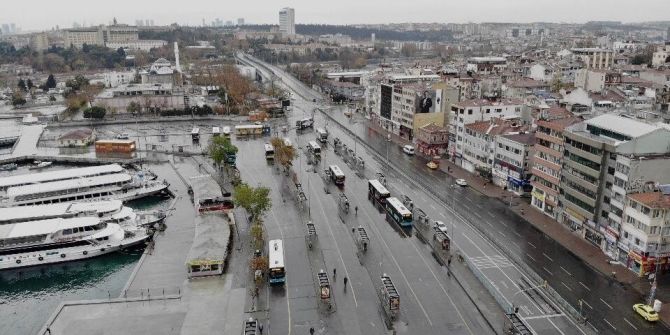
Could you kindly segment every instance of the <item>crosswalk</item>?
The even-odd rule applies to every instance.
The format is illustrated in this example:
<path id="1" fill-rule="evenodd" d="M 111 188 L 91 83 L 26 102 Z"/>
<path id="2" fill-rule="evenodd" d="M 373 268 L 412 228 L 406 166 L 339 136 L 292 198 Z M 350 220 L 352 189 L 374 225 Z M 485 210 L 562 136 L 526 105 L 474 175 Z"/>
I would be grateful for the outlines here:
<path id="1" fill-rule="evenodd" d="M 509 259 L 501 255 L 494 256 L 472 257 L 471 256 L 470 260 L 473 265 L 478 269 L 483 269 L 509 267 L 513 266 Z"/>

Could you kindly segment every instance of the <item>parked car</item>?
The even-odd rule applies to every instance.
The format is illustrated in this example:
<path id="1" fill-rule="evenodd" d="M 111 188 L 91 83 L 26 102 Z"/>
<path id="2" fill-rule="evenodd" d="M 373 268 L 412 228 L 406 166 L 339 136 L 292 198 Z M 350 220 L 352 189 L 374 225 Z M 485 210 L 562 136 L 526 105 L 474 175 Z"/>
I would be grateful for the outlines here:
<path id="1" fill-rule="evenodd" d="M 405 145 L 404 147 L 403 145 L 403 150 L 406 154 L 410 155 L 414 155 L 415 151 L 415 148 L 413 146 L 409 145 Z"/>
<path id="2" fill-rule="evenodd" d="M 633 310 L 641 316 L 646 320 L 651 322 L 658 321 L 659 317 L 656 311 L 650 306 L 645 304 L 640 303 L 638 304 L 633 305 Z"/>
<path id="3" fill-rule="evenodd" d="M 466 180 L 462 179 L 458 179 L 454 182 L 458 185 L 464 187 L 468 185 Z"/>

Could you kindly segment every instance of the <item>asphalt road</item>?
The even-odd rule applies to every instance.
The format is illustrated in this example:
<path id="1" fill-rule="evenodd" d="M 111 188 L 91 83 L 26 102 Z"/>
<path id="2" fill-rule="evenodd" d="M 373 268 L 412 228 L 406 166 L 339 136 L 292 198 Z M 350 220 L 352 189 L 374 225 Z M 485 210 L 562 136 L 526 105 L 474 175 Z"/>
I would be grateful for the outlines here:
<path id="1" fill-rule="evenodd" d="M 425 166 L 426 161 L 419 158 L 406 156 L 397 145 L 387 143 L 383 137 L 367 129 L 363 122 L 350 122 L 336 107 L 327 113 L 337 121 L 329 120 L 328 128 L 332 135 L 344 140 L 349 146 L 353 146 L 352 132 L 373 151 L 362 153 L 368 170 L 387 171 L 385 160 L 388 145 L 388 159 L 393 167 L 387 177 L 393 185 L 392 194 L 408 194 L 431 218 L 439 218 L 454 224 L 453 238 L 457 246 L 482 272 L 490 283 L 505 297 L 508 302 L 520 307 L 522 316 L 537 333 L 581 333 L 577 326 L 559 313 L 555 313 L 556 306 L 539 290 L 516 293 L 523 288 L 528 288 L 527 271 L 519 269 L 518 265 L 530 268 L 535 273 L 548 281 L 549 285 L 574 307 L 579 308 L 579 300 L 583 301 L 582 312 L 588 319 L 588 323 L 599 332 L 629 334 L 668 334 L 669 330 L 661 324 L 649 324 L 632 312 L 631 305 L 644 299 L 631 288 L 617 284 L 590 267 L 569 251 L 543 234 L 510 210 L 504 202 L 484 196 L 468 188 L 453 188 L 453 180 L 441 171 L 430 171 Z M 309 98 L 319 99 L 318 95 L 275 68 L 274 71 L 280 75 L 284 84 L 299 94 L 294 94 L 297 109 L 309 114 L 316 105 Z M 323 125 L 327 122 L 317 113 L 317 125 Z M 337 122 L 343 127 L 332 127 Z"/>

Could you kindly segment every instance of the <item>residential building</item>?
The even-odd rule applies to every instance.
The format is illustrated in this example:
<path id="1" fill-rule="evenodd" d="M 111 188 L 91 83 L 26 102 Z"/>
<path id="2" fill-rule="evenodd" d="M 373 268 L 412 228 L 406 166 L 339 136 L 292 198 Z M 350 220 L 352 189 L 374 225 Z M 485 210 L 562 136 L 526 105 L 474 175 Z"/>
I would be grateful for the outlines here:
<path id="1" fill-rule="evenodd" d="M 652 58 L 652 66 L 657 68 L 658 67 L 664 65 L 669 62 L 668 61 L 670 56 L 670 42 L 667 42 L 666 44 L 662 46 L 658 46 L 656 51 L 653 53 Z"/>
<path id="2" fill-rule="evenodd" d="M 532 156 L 532 149 L 535 142 L 535 134 L 521 131 L 517 133 L 499 135 L 495 137 L 494 146 L 494 159 L 492 169 L 492 179 L 493 183 L 519 195 L 523 195 L 530 192 L 533 188 L 530 184 L 530 171 L 529 162 Z"/>
<path id="3" fill-rule="evenodd" d="M 564 132 L 565 142 L 564 158 L 561 173 L 561 191 L 560 202 L 563 211 L 559 220 L 588 240 L 611 254 L 616 250 L 616 241 L 604 239 L 604 233 L 610 226 L 612 231 L 619 231 L 624 201 L 627 193 L 636 189 L 645 181 L 670 182 L 670 161 L 665 157 L 669 150 L 670 136 L 670 129 L 611 114 L 604 114 L 566 128 Z M 657 157 L 652 162 L 651 157 Z"/>
<path id="4" fill-rule="evenodd" d="M 114 25 L 106 26 L 102 25 L 97 27 L 77 28 L 69 29 L 65 30 L 64 38 L 66 47 L 70 47 L 81 48 L 84 44 L 89 45 L 93 45 L 104 46 L 108 43 L 125 43 L 139 40 L 137 27 L 125 25 Z"/>
<path id="5" fill-rule="evenodd" d="M 488 120 L 469 123 L 464 126 L 465 130 L 463 134 L 461 144 L 462 152 L 461 159 L 456 160 L 464 169 L 471 173 L 477 173 L 490 180 L 492 176 L 492 169 L 495 157 L 495 140 L 497 136 L 512 133 L 517 133 L 521 131 L 527 130 L 527 128 L 521 126 L 519 119 L 514 117 L 503 118 L 501 117 L 495 117 Z"/>
<path id="6" fill-rule="evenodd" d="M 124 84 L 128 84 L 135 79 L 136 72 L 132 71 L 115 71 L 111 72 L 105 72 L 103 75 L 103 82 L 104 86 L 110 88 L 117 87 Z"/>
<path id="7" fill-rule="evenodd" d="M 451 111 L 452 115 L 451 120 L 454 120 L 452 128 L 454 132 L 455 143 L 450 143 L 449 151 L 451 156 L 455 163 L 459 164 L 463 153 L 463 148 L 462 143 L 465 136 L 465 125 L 480 121 L 488 121 L 494 118 L 520 117 L 522 111 L 523 101 L 516 99 L 503 99 L 497 100 L 475 99 L 457 102 L 452 104 Z"/>
<path id="8" fill-rule="evenodd" d="M 31 35 L 30 38 L 30 48 L 35 51 L 44 51 L 48 49 L 50 47 L 48 34 L 44 32 L 40 33 L 36 33 Z"/>
<path id="9" fill-rule="evenodd" d="M 561 170 L 563 162 L 564 148 L 564 138 L 563 133 L 566 127 L 573 125 L 582 121 L 581 118 L 574 117 L 565 109 L 563 115 L 558 118 L 553 118 L 541 115 L 536 122 L 536 141 L 534 147 L 534 155 L 532 161 L 532 175 L 531 184 L 533 187 L 531 194 L 531 205 L 554 219 L 558 219 L 559 215 L 559 201 Z M 551 108 L 546 115 L 554 114 Z M 554 107 L 554 110 L 563 108 Z"/>
<path id="10" fill-rule="evenodd" d="M 243 18 L 238 18 L 237 21 L 237 26 L 244 26 L 245 24 L 245 19 Z"/>
<path id="11" fill-rule="evenodd" d="M 573 55 L 580 59 L 585 63 L 587 69 L 607 69 L 611 67 L 613 63 L 613 51 L 609 49 L 593 48 L 574 48 L 570 51 L 572 51 Z"/>
<path id="12" fill-rule="evenodd" d="M 613 86 L 621 84 L 622 78 L 622 73 L 600 69 L 582 69 L 577 71 L 575 79 L 575 86 L 583 88 L 588 92 L 603 92 L 606 87 Z"/>
<path id="13" fill-rule="evenodd" d="M 502 57 L 472 57 L 468 59 L 466 67 L 467 71 L 474 73 L 481 74 L 491 74 L 503 72 L 507 67 L 507 62 L 506 58 Z"/>
<path id="14" fill-rule="evenodd" d="M 115 49 L 122 48 L 126 50 L 135 50 L 150 51 L 151 49 L 155 49 L 160 48 L 167 45 L 167 41 L 161 40 L 138 40 L 134 41 L 114 42 L 107 42 L 106 45 L 108 48 Z"/>
<path id="15" fill-rule="evenodd" d="M 523 99 L 527 96 L 532 95 L 536 92 L 540 91 L 549 92 L 550 88 L 549 82 L 533 80 L 534 79 L 522 79 L 517 81 L 508 82 L 506 85 L 505 96 L 509 98 Z"/>
<path id="16" fill-rule="evenodd" d="M 670 254 L 670 189 L 669 185 L 662 185 L 658 190 L 629 194 L 626 199 L 625 210 L 623 214 L 622 235 L 618 245 L 623 251 L 619 258 L 629 269 L 640 276 L 644 276 L 657 270 L 662 273 L 670 270 L 669 258 Z"/>
<path id="17" fill-rule="evenodd" d="M 286 7 L 279 11 L 279 29 L 280 33 L 284 36 L 292 36 L 296 34 L 295 27 L 295 9 Z"/>

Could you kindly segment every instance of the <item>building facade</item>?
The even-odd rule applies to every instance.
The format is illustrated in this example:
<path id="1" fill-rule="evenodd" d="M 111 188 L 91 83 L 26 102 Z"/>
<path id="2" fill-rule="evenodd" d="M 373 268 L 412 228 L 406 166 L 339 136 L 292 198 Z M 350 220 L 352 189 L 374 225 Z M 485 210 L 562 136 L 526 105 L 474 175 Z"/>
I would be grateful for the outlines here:
<path id="1" fill-rule="evenodd" d="M 295 9 L 287 7 L 279 10 L 279 27 L 280 33 L 284 36 L 292 36 L 296 34 L 295 27 Z"/>
<path id="2" fill-rule="evenodd" d="M 531 191 L 529 162 L 532 155 L 532 149 L 535 142 L 535 137 L 534 133 L 522 133 L 510 134 L 496 136 L 494 148 L 494 159 L 492 169 L 492 179 L 493 183 L 510 191 L 518 195 L 523 195 Z"/>

